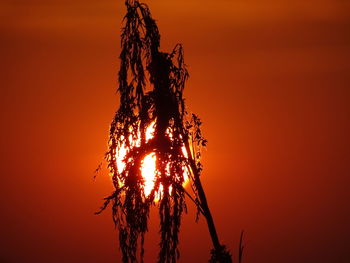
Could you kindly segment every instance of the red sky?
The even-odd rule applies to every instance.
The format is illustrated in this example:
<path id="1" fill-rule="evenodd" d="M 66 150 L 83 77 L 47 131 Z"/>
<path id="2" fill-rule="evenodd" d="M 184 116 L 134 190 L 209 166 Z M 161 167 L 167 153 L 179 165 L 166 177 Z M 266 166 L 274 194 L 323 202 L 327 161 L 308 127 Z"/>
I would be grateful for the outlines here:
<path id="1" fill-rule="evenodd" d="M 199 114 L 204 122 L 203 131 L 209 143 L 204 155 L 204 171 L 202 179 L 219 233 L 220 239 L 236 253 L 240 231 L 246 230 L 246 246 L 245 263 L 350 263 L 350 188 L 350 139 L 350 3 L 341 0 L 277 1 L 271 0 L 263 1 L 153 0 L 147 2 L 158 23 L 162 37 L 162 48 L 169 51 L 177 42 L 183 43 L 190 76 L 185 93 L 189 110 Z M 73 263 L 120 262 L 116 235 L 109 211 L 97 217 L 93 214 L 102 203 L 101 199 L 113 190 L 108 175 L 102 175 L 93 183 L 93 171 L 101 160 L 106 149 L 109 124 L 118 105 L 116 90 L 121 21 L 125 10 L 121 1 L 16 0 L 0 2 L 1 90 L 1 140 L 0 263 L 7 263 Z M 204 219 L 195 224 L 193 208 L 184 219 L 180 238 L 181 262 L 207 262 L 211 245 Z M 156 215 L 152 215 L 151 233 L 147 236 L 146 263 L 155 258 L 158 243 Z"/>

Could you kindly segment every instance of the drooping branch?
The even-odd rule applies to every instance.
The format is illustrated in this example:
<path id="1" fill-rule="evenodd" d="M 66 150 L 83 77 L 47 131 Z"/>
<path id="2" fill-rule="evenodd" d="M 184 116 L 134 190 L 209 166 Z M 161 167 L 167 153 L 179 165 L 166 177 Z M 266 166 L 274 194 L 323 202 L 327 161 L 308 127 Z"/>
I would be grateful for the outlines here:
<path id="1" fill-rule="evenodd" d="M 121 35 L 121 41 L 120 68 L 118 78 L 119 83 L 120 105 L 112 121 L 109 133 L 108 150 L 105 156 L 115 189 L 113 193 L 107 197 L 101 211 L 111 204 L 112 208 L 113 219 L 119 231 L 119 240 L 123 263 L 129 263 L 138 262 L 138 258 L 143 262 L 144 249 L 143 247 L 145 234 L 148 230 L 148 219 L 151 206 L 155 205 L 159 208 L 160 226 L 160 250 L 158 258 L 158 263 L 175 263 L 179 256 L 178 245 L 182 214 L 186 209 L 186 194 L 196 205 L 199 213 L 204 214 L 214 246 L 211 262 L 231 263 L 231 255 L 220 243 L 200 179 L 202 167 L 200 160 L 201 148 L 206 145 L 206 140 L 202 136 L 200 128 L 202 121 L 193 113 L 190 117 L 186 112 L 183 94 L 185 83 L 189 76 L 185 66 L 182 46 L 178 43 L 170 53 L 160 51 L 160 35 L 155 21 L 152 17 L 147 5 L 136 0 L 127 0 L 125 3 L 127 10 L 124 20 L 124 25 Z M 141 169 L 145 157 L 150 155 L 155 156 L 155 176 L 153 188 L 148 194 L 145 190 L 145 182 Z M 193 192 L 193 197 L 183 187 L 185 180 L 188 176 Z M 118 162 L 119 152 L 124 152 L 122 163 Z M 151 126 L 154 130 L 151 137 L 148 132 Z M 136 255 L 140 244 L 140 256 Z"/>

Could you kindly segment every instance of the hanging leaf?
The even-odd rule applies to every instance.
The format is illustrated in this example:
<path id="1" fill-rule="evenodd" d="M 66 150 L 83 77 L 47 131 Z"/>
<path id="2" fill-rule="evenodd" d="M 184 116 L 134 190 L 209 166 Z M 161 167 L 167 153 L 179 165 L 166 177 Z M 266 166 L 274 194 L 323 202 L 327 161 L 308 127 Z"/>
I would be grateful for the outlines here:
<path id="1" fill-rule="evenodd" d="M 201 148 L 206 146 L 207 142 L 203 137 L 200 129 L 201 121 L 195 114 L 188 116 L 183 95 L 185 83 L 189 76 L 184 61 L 183 45 L 177 44 L 170 53 L 159 51 L 160 35 L 155 21 L 152 17 L 147 5 L 136 0 L 127 0 L 125 3 L 127 10 L 124 20 L 124 25 L 121 35 L 120 69 L 118 76 L 120 100 L 120 106 L 112 121 L 109 133 L 108 150 L 105 156 L 114 187 L 114 192 L 107 197 L 99 213 L 111 204 L 112 208 L 113 219 L 119 231 L 119 242 L 123 263 L 143 262 L 145 234 L 148 230 L 148 219 L 151 206 L 155 206 L 159 209 L 160 227 L 160 249 L 158 257 L 158 263 L 175 263 L 180 255 L 178 248 L 179 236 L 182 214 L 187 211 L 185 194 L 196 204 L 199 213 L 203 214 L 207 220 L 211 216 L 199 178 L 202 167 L 200 160 L 200 154 Z M 212 218 L 208 223 L 213 239 L 215 255 L 222 253 L 215 248 L 222 248 L 218 241 Z M 185 190 L 184 185 L 188 179 L 193 190 L 192 196 Z M 152 181 L 147 180 L 144 175 L 146 167 L 152 174 Z"/>

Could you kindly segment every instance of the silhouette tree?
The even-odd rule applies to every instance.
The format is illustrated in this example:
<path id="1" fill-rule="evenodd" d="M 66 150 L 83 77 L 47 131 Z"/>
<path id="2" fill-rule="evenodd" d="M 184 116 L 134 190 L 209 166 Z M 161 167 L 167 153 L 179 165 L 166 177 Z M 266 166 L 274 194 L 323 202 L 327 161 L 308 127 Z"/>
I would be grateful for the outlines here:
<path id="1" fill-rule="evenodd" d="M 195 203 L 197 210 L 197 220 L 200 213 L 206 219 L 213 245 L 210 262 L 216 262 L 225 263 L 232 262 L 231 255 L 224 245 L 220 243 L 211 213 L 206 198 L 200 178 L 202 167 L 200 160 L 202 147 L 206 146 L 207 141 L 203 138 L 200 127 L 202 121 L 194 114 L 190 114 L 186 111 L 183 95 L 185 83 L 189 76 L 184 63 L 183 50 L 182 45 L 178 44 L 170 53 L 160 52 L 160 35 L 155 21 L 152 17 L 147 5 L 136 0 L 125 0 L 127 10 L 121 36 L 121 46 L 119 80 L 120 106 L 115 115 L 110 127 L 108 146 L 108 151 L 105 156 L 115 189 L 111 195 L 105 198 L 105 202 L 98 213 L 102 212 L 111 203 L 114 223 L 119 228 L 119 239 L 123 263 L 129 263 L 138 262 L 138 258 L 143 262 L 145 234 L 148 230 L 148 219 L 151 206 L 155 206 L 159 209 L 160 225 L 160 249 L 158 257 L 158 263 L 175 263 L 179 257 L 178 242 L 182 214 L 186 209 L 186 196 Z M 151 153 L 155 155 L 156 165 L 154 185 L 149 194 L 145 194 L 145 183 L 141 170 L 144 157 Z M 121 149 L 126 150 L 123 167 L 118 167 L 117 156 Z M 183 185 L 185 177 L 189 177 L 192 193 L 187 192 Z M 146 130 L 154 126 L 153 136 L 149 138 Z M 138 245 L 141 247 L 137 256 Z"/>

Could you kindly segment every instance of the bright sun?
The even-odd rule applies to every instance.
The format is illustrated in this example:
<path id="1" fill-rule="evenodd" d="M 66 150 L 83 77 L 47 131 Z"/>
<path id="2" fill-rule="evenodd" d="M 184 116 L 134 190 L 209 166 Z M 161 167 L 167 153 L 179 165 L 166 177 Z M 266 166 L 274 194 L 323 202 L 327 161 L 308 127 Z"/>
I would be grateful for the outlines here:
<path id="1" fill-rule="evenodd" d="M 143 160 L 141 166 L 141 172 L 143 177 L 145 181 L 144 190 L 146 195 L 148 196 L 153 188 L 154 186 L 154 182 L 156 170 L 156 157 L 155 153 L 151 153 L 147 155 L 146 155 Z"/>
<path id="2" fill-rule="evenodd" d="M 141 162 L 141 168 L 140 166 L 142 176 L 144 180 L 144 191 L 146 196 L 148 196 L 152 190 L 154 186 L 156 173 L 156 154 L 153 152 L 146 155 Z M 118 148 L 116 159 L 118 171 L 120 174 L 124 170 L 125 166 L 124 159 L 128 151 L 124 142 L 119 149 Z M 146 129 L 146 142 L 153 138 L 155 129 L 155 121 Z M 130 135 L 129 139 L 131 142 L 131 147 L 140 146 L 140 139 L 132 140 L 132 138 Z M 184 186 L 188 181 L 188 170 L 184 169 Z M 183 145 L 182 150 L 185 157 L 187 157 L 187 151 Z M 171 134 L 169 134 L 171 139 Z M 162 189 L 162 186 L 159 187 Z"/>

